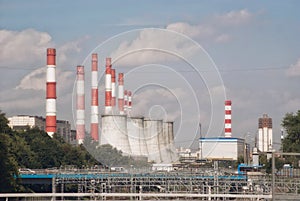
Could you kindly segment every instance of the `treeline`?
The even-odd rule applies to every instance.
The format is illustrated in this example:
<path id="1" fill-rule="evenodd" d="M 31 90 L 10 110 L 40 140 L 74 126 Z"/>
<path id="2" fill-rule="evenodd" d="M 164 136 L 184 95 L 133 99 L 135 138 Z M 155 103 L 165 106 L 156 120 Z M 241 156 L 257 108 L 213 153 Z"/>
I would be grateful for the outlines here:
<path id="1" fill-rule="evenodd" d="M 63 139 L 56 135 L 52 138 L 49 137 L 46 132 L 42 131 L 37 128 L 30 129 L 29 127 L 26 131 L 17 132 L 12 130 L 8 125 L 8 121 L 4 113 L 0 112 L 0 185 L 0 193 L 7 192 L 23 192 L 29 190 L 24 188 L 16 177 L 18 174 L 18 169 L 24 167 L 32 169 L 40 169 L 64 166 L 65 165 L 74 165 L 79 167 L 99 164 L 86 150 L 83 146 L 73 146 L 67 143 L 65 143 Z"/>

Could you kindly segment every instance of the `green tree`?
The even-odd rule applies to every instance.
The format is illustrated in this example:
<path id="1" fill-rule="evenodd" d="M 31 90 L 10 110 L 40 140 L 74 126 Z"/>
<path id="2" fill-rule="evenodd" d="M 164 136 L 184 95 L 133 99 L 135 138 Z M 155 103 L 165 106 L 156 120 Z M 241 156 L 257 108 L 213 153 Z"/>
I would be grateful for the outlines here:
<path id="1" fill-rule="evenodd" d="M 300 110 L 298 110 L 298 112 L 294 114 L 295 113 L 287 113 L 284 118 L 282 122 L 282 125 L 285 129 L 287 133 L 283 141 L 283 151 L 286 152 L 295 152 L 300 153 Z"/>
<path id="2" fill-rule="evenodd" d="M 282 122 L 282 126 L 286 129 L 287 134 L 283 140 L 282 145 L 283 152 L 289 152 L 300 153 L 300 110 L 298 110 L 297 113 L 287 113 L 284 118 Z M 295 156 L 285 156 L 285 163 L 289 163 L 290 164 L 294 167 L 298 167 L 299 157 Z"/>
<path id="3" fill-rule="evenodd" d="M 13 157 L 11 155 L 9 149 L 10 151 L 9 143 L 11 143 L 11 138 L 6 134 L 1 133 L 0 136 L 0 159 L 1 157 L 0 164 L 0 191 L 1 193 L 8 192 L 13 192 L 17 190 L 17 183 L 14 177 L 14 175 L 18 175 L 17 168 L 17 164 Z"/>

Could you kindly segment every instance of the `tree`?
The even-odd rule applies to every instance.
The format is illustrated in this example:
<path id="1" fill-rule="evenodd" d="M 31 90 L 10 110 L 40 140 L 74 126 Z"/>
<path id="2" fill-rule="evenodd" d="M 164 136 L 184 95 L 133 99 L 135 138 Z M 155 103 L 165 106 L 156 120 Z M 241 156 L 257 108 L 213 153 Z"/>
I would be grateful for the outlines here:
<path id="1" fill-rule="evenodd" d="M 283 152 L 289 152 L 300 153 L 300 110 L 298 110 L 297 113 L 287 113 L 284 118 L 282 122 L 282 126 L 286 129 L 287 134 L 283 140 L 282 145 Z M 292 156 L 286 156 L 285 159 L 285 163 L 289 163 L 296 167 L 298 166 L 299 158 L 300 157 Z"/>
<path id="2" fill-rule="evenodd" d="M 300 153 L 300 110 L 297 110 L 299 111 L 295 114 L 291 113 L 287 113 L 284 118 L 282 122 L 282 125 L 285 129 L 287 133 L 287 134 L 283 141 L 283 151 L 286 152 L 295 152 Z"/>

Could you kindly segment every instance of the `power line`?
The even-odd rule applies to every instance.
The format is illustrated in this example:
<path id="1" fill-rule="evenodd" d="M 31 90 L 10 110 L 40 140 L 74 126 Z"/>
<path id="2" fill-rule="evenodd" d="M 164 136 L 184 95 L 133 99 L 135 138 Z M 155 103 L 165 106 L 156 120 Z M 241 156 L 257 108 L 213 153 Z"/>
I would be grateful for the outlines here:
<path id="1" fill-rule="evenodd" d="M 242 72 L 261 71 L 268 71 L 281 70 L 285 70 L 289 68 L 288 66 L 282 66 L 280 67 L 265 67 L 247 68 L 243 68 L 243 67 L 227 69 L 225 68 L 217 68 L 216 71 L 223 72 Z M 0 66 L 0 69 L 11 70 L 21 70 L 30 71 L 39 69 L 40 67 L 31 68 L 21 67 L 14 67 L 4 66 Z M 158 71 L 136 71 L 133 73 L 168 73 L 170 72 Z M 197 71 L 193 69 L 187 70 L 180 70 L 172 69 L 177 72 L 188 73 L 192 73 L 197 72 Z M 201 70 L 200 68 L 199 72 L 211 72 L 215 70 Z M 74 70 L 75 72 L 75 68 L 74 66 Z"/>

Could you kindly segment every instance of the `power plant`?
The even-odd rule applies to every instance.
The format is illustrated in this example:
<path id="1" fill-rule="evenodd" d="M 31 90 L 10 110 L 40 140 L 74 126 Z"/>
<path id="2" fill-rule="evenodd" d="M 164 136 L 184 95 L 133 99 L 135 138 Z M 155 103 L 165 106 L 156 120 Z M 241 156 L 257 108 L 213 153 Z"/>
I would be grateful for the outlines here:
<path id="1" fill-rule="evenodd" d="M 133 156 L 138 156 L 147 157 L 149 162 L 160 163 L 170 163 L 178 160 L 174 143 L 173 122 L 163 122 L 163 120 L 153 120 L 146 117 L 133 117 L 129 115 L 132 108 L 132 93 L 130 90 L 124 89 L 124 73 L 118 73 L 118 83 L 116 83 L 116 69 L 112 69 L 112 62 L 111 58 L 106 58 L 105 63 L 105 94 L 102 95 L 105 99 L 104 114 L 101 114 L 101 130 L 99 130 L 98 77 L 98 55 L 93 52 L 91 63 L 91 124 L 90 131 L 92 140 L 99 143 L 99 145 L 109 144 L 121 151 L 124 155 Z M 85 113 L 84 70 L 84 66 L 77 66 L 77 85 L 76 95 L 77 99 L 76 124 L 76 134 L 77 144 L 82 144 L 85 136 Z M 116 107 L 116 100 L 118 100 L 118 107 Z"/>

